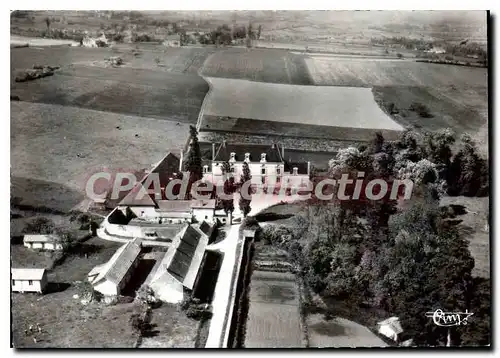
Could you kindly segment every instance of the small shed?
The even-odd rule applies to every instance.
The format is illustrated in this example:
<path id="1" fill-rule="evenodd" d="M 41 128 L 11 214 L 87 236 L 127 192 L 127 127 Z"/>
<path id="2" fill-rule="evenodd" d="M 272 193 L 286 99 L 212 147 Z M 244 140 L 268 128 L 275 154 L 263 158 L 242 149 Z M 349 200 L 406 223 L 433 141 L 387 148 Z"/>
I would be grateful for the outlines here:
<path id="1" fill-rule="evenodd" d="M 378 323 L 378 333 L 387 337 L 396 342 L 398 342 L 399 337 L 403 330 L 399 321 L 398 317 L 393 316 L 385 320 Z"/>
<path id="2" fill-rule="evenodd" d="M 35 268 L 11 268 L 11 283 L 13 292 L 34 292 L 43 293 L 47 286 L 47 275 L 45 269 Z"/>
<path id="3" fill-rule="evenodd" d="M 53 250 L 62 250 L 63 246 L 60 237 L 56 235 L 49 235 L 36 234 L 32 235 L 25 235 L 23 239 L 24 246 L 28 248 L 34 249 Z"/>

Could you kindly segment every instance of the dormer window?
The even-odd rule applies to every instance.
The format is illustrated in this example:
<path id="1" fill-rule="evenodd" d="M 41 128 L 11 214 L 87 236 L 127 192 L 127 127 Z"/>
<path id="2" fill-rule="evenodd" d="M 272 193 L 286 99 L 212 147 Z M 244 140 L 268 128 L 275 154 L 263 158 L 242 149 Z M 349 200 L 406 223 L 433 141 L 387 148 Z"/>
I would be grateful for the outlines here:
<path id="1" fill-rule="evenodd" d="M 261 175 L 263 175 L 263 177 L 266 173 L 266 167 L 263 165 L 261 168 Z"/>
<path id="2" fill-rule="evenodd" d="M 244 161 L 248 163 L 249 161 L 250 163 L 250 153 L 245 153 L 245 157 Z"/>
<path id="3" fill-rule="evenodd" d="M 280 166 L 277 166 L 276 170 L 276 174 L 279 175 L 281 175 L 281 170 Z"/>
<path id="4" fill-rule="evenodd" d="M 266 153 L 262 153 L 261 156 L 261 162 L 266 162 Z"/>
<path id="5" fill-rule="evenodd" d="M 206 173 L 204 174 L 208 173 L 208 165 L 204 165 L 203 168 L 203 173 Z"/>
<path id="6" fill-rule="evenodd" d="M 298 167 L 293 167 L 293 175 L 297 175 L 298 173 Z"/>

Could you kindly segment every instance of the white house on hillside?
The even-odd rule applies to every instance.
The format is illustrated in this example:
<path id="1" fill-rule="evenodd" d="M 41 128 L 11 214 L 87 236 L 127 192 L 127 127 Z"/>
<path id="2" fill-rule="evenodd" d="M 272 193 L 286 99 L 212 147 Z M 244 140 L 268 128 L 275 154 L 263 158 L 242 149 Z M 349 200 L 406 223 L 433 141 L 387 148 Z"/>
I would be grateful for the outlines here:
<path id="1" fill-rule="evenodd" d="M 240 181 L 243 171 L 243 163 L 248 163 L 252 179 L 250 183 L 256 187 L 281 187 L 286 185 L 287 188 L 298 188 L 307 183 L 310 173 L 310 162 L 293 162 L 285 159 L 284 148 L 279 149 L 279 145 L 274 143 L 268 146 L 258 145 L 248 145 L 230 144 L 222 143 L 216 152 L 214 144 L 213 147 L 212 160 L 204 162 L 203 171 L 204 179 L 210 181 L 215 184 L 220 185 L 224 182 L 224 177 L 222 171 L 222 166 L 224 162 L 229 162 L 232 174 L 235 178 L 236 182 Z"/>
<path id="2" fill-rule="evenodd" d="M 38 268 L 11 268 L 11 286 L 13 292 L 34 292 L 43 293 L 48 284 L 46 270 Z"/>

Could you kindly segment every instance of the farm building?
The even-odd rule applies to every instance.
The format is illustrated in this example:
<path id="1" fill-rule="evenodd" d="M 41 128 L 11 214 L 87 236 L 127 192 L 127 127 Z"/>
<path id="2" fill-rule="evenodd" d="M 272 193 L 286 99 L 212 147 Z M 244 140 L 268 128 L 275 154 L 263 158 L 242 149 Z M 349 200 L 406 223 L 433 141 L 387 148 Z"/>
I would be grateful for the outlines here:
<path id="1" fill-rule="evenodd" d="M 88 274 L 88 280 L 93 286 L 95 290 L 106 296 L 115 296 L 120 294 L 129 281 L 136 267 L 137 267 L 142 247 L 141 239 L 136 239 L 127 243 L 118 249 L 107 263 L 94 267 Z"/>
<path id="2" fill-rule="evenodd" d="M 11 268 L 11 277 L 12 291 L 24 293 L 25 292 L 34 292 L 43 293 L 46 288 L 48 283 L 47 278 L 46 270 L 38 268 Z"/>
<path id="3" fill-rule="evenodd" d="M 163 42 L 163 45 L 169 47 L 181 47 L 180 34 L 174 34 L 172 35 L 168 35 Z"/>
<path id="4" fill-rule="evenodd" d="M 298 163 L 286 161 L 283 147 L 279 148 L 279 145 L 274 143 L 268 146 L 256 145 L 242 145 L 221 143 L 217 151 L 213 143 L 212 156 L 213 160 L 205 162 L 203 167 L 204 179 L 210 181 L 215 184 L 221 184 L 224 179 L 222 172 L 222 165 L 227 161 L 230 163 L 232 172 L 235 177 L 237 183 L 243 173 L 243 162 L 248 163 L 252 179 L 252 185 L 259 187 L 277 187 L 298 188 L 306 184 L 309 179 L 310 171 L 310 162 L 304 163 Z"/>
<path id="5" fill-rule="evenodd" d="M 403 331 L 398 317 L 391 317 L 387 319 L 378 323 L 378 333 L 383 335 L 387 337 L 396 342 L 399 340 L 399 336 Z"/>
<path id="6" fill-rule="evenodd" d="M 38 234 L 34 235 L 25 235 L 23 239 L 24 246 L 28 248 L 34 249 L 53 250 L 62 250 L 63 248 L 60 237 L 56 235 L 45 235 Z"/>
<path id="7" fill-rule="evenodd" d="M 205 251 L 209 238 L 199 227 L 187 224 L 179 234 L 174 239 L 171 245 L 163 258 L 155 266 L 145 283 L 150 286 L 158 297 L 163 301 L 171 303 L 179 303 L 184 297 L 184 289 L 194 290 L 197 284 L 199 274 L 200 274 Z"/>

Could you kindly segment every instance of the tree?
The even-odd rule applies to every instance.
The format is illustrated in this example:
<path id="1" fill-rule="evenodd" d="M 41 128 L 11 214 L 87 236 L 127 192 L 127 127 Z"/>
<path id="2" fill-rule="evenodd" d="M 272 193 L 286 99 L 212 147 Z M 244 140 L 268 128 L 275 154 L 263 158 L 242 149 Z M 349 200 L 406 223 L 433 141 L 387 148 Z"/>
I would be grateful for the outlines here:
<path id="1" fill-rule="evenodd" d="M 257 34 L 256 36 L 258 40 L 260 39 L 262 30 L 262 25 L 259 25 L 258 27 Z"/>
<path id="2" fill-rule="evenodd" d="M 47 33 L 50 33 L 50 27 L 52 20 L 48 17 L 47 16 L 44 20 L 45 23 L 47 28 Z"/>
<path id="3" fill-rule="evenodd" d="M 240 209 L 243 213 L 244 217 L 248 216 L 247 215 L 251 210 L 250 204 L 251 202 L 251 186 L 249 186 L 248 189 L 248 193 L 245 193 L 245 195 L 241 195 L 239 202 L 239 205 Z M 241 180 L 241 185 L 242 187 L 244 183 L 250 183 L 251 181 L 251 175 L 249 166 L 247 162 L 244 162 L 243 165 Z M 247 198 L 243 197 L 247 195 Z"/>
<path id="4" fill-rule="evenodd" d="M 191 190 L 192 184 L 199 180 L 203 178 L 202 171 L 202 164 L 201 153 L 197 135 L 198 135 L 196 128 L 194 126 L 190 126 L 190 141 L 188 153 L 187 158 L 185 163 L 185 167 L 189 173 L 188 194 Z"/>
<path id="5" fill-rule="evenodd" d="M 464 312 L 468 307 L 467 298 L 470 294 L 472 280 L 471 271 L 475 264 L 468 249 L 468 244 L 455 228 L 444 225 L 437 202 L 418 202 L 408 210 L 394 216 L 391 220 L 391 240 L 387 244 L 383 255 L 378 256 L 382 269 L 380 274 L 382 295 L 386 297 L 384 308 L 399 316 L 403 327 L 407 334 L 413 337 L 415 343 L 422 345 L 445 345 L 448 333 L 451 333 L 452 343 L 458 343 L 457 331 L 450 332 L 437 326 L 422 313 L 439 308 L 447 312 Z"/>
<path id="6" fill-rule="evenodd" d="M 487 195 L 489 188 L 489 171 L 487 161 L 479 156 L 475 143 L 469 135 L 466 134 L 461 137 L 461 147 L 450 165 L 449 174 L 447 177 L 449 195 L 457 195 L 474 196 Z"/>
<path id="7" fill-rule="evenodd" d="M 23 233 L 30 234 L 51 234 L 55 232 L 56 227 L 53 221 L 44 217 L 39 217 L 32 220 L 26 224 L 23 230 Z"/>
<path id="8" fill-rule="evenodd" d="M 221 169 L 222 171 L 224 183 L 223 189 L 225 194 L 230 196 L 230 198 L 221 198 L 220 200 L 225 213 L 229 216 L 229 220 L 230 226 L 232 223 L 232 214 L 234 210 L 234 202 L 233 195 L 236 189 L 236 185 L 235 184 L 233 175 L 231 173 L 231 166 L 229 162 L 224 162 Z"/>
<path id="9" fill-rule="evenodd" d="M 452 152 L 451 148 L 455 142 L 455 135 L 451 129 L 445 129 L 434 132 L 426 133 L 427 145 L 426 152 L 430 161 L 436 164 L 440 179 L 447 179 L 449 168 L 451 164 Z"/>

